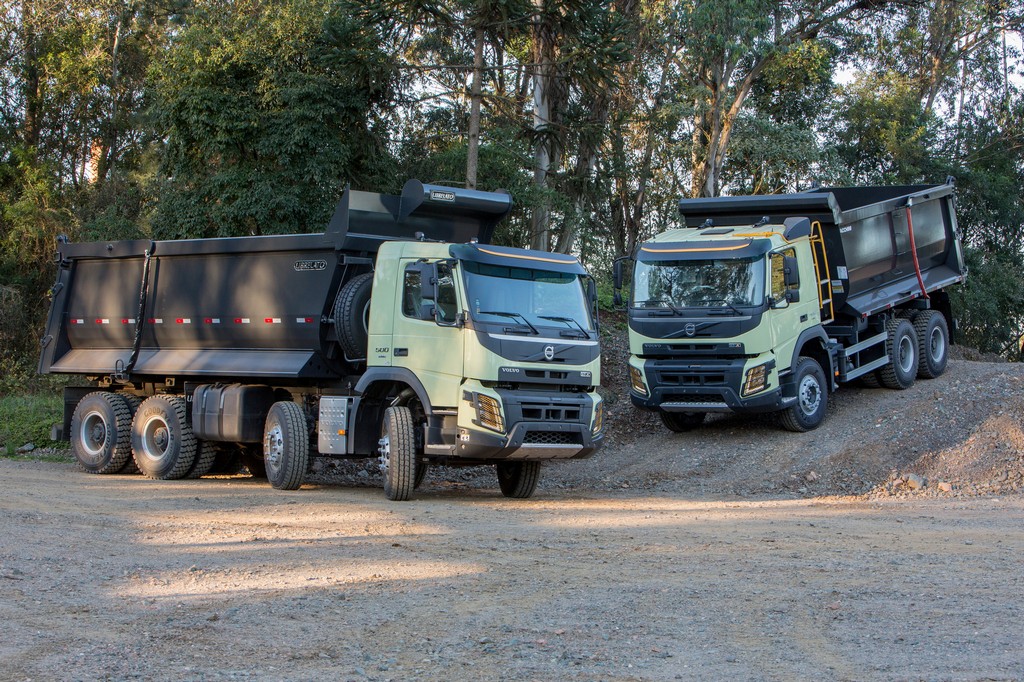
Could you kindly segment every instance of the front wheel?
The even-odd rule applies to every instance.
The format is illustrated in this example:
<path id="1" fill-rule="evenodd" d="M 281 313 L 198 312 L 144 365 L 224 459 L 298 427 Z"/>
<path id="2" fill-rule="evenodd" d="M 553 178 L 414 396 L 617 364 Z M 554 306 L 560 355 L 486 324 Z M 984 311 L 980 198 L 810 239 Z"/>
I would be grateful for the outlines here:
<path id="1" fill-rule="evenodd" d="M 273 404 L 266 418 L 264 436 L 264 460 L 267 479 L 276 490 L 296 490 L 302 485 L 309 461 L 309 436 L 305 414 L 298 404 L 288 401 L 281 401 Z"/>
<path id="2" fill-rule="evenodd" d="M 384 476 L 384 489 L 387 499 L 395 501 L 405 501 L 410 499 L 416 484 L 417 459 L 415 426 L 411 410 L 404 406 L 393 406 L 385 410 L 379 442 L 379 463 Z"/>
<path id="3" fill-rule="evenodd" d="M 539 481 L 541 463 L 536 461 L 510 461 L 501 462 L 496 465 L 500 490 L 505 497 L 525 499 L 533 495 Z"/>
<path id="4" fill-rule="evenodd" d="M 823 421 L 826 414 L 828 398 L 828 390 L 825 373 L 817 361 L 809 357 L 800 357 L 795 368 L 795 377 L 797 396 L 796 403 L 781 413 L 781 425 L 788 430 L 796 432 L 805 432 L 817 428 Z"/>

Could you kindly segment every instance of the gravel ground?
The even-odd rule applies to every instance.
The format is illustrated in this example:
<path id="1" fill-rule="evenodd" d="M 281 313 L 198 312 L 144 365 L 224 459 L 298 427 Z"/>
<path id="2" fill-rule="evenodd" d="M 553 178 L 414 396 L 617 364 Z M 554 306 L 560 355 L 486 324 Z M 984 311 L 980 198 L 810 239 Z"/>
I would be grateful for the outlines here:
<path id="1" fill-rule="evenodd" d="M 180 679 L 185 680 L 623 680 L 738 679 L 1024 680 L 1024 561 L 1024 366 L 955 359 L 944 376 L 902 392 L 846 386 L 832 397 L 827 422 L 815 432 L 792 435 L 769 418 L 716 417 L 691 433 L 673 434 L 627 402 L 617 334 L 605 332 L 605 395 L 609 402 L 607 446 L 590 460 L 546 466 L 536 499 L 503 500 L 490 469 L 435 469 L 411 503 L 387 503 L 374 468 L 355 464 L 322 467 L 299 492 L 280 492 L 244 475 L 210 477 L 197 481 L 149 481 L 137 476 L 87 476 L 66 461 L 0 459 L 0 622 L 0 680 Z"/>

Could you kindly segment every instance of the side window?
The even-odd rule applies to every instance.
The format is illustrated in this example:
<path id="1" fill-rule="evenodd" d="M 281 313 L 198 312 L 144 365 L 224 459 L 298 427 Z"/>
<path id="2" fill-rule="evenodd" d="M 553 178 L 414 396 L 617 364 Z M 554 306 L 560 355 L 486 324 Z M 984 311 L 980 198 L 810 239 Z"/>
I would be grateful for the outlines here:
<path id="1" fill-rule="evenodd" d="M 437 304 L 436 311 L 438 323 L 455 323 L 458 310 L 457 298 L 451 265 L 447 263 L 438 263 Z"/>
<path id="2" fill-rule="evenodd" d="M 784 257 L 790 257 L 795 258 L 796 254 L 794 248 L 790 248 L 777 252 L 771 254 L 771 296 L 776 302 L 780 302 L 784 301 L 787 288 L 785 284 Z M 798 289 L 798 285 L 790 285 L 789 289 Z"/>
<path id="3" fill-rule="evenodd" d="M 424 306 L 423 301 L 420 271 L 409 268 L 405 270 L 402 300 L 402 309 L 403 315 L 416 319 L 431 320 L 430 311 L 431 306 Z"/>

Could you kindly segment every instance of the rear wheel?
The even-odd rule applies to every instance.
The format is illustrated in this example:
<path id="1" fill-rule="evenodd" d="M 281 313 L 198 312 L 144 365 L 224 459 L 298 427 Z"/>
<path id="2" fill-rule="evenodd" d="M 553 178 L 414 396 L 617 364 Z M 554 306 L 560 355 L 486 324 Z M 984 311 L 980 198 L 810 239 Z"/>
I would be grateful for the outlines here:
<path id="1" fill-rule="evenodd" d="M 131 457 L 131 411 L 121 395 L 109 392 L 94 392 L 82 397 L 73 414 L 71 425 L 71 441 L 72 451 L 79 465 L 84 471 L 94 474 L 108 474 L 120 471 Z"/>
<path id="2" fill-rule="evenodd" d="M 535 492 L 540 476 L 541 463 L 537 461 L 507 461 L 496 464 L 498 482 L 502 494 L 506 497 L 524 499 L 531 497 Z"/>
<path id="3" fill-rule="evenodd" d="M 186 399 L 177 396 L 157 395 L 146 399 L 139 407 L 132 422 L 131 442 L 133 455 L 139 469 L 145 476 L 156 479 L 181 479 L 191 469 L 196 457 L 198 444 L 191 427 L 186 420 Z"/>
<path id="4" fill-rule="evenodd" d="M 385 410 L 379 443 L 379 460 L 381 469 L 384 475 L 384 490 L 387 498 L 396 501 L 408 501 L 415 487 L 417 460 L 415 426 L 411 410 L 404 406 L 393 406 Z"/>
<path id="5" fill-rule="evenodd" d="M 192 479 L 198 479 L 208 474 L 212 468 L 216 460 L 218 452 L 214 444 L 208 441 L 199 441 L 197 454 L 194 462 L 190 470 L 186 473 L 185 478 Z"/>
<path id="6" fill-rule="evenodd" d="M 817 428 L 823 421 L 827 412 L 828 390 L 825 374 L 818 362 L 811 357 L 800 357 L 795 368 L 795 377 L 797 396 L 795 404 L 780 413 L 781 425 L 788 430 L 796 432 L 805 432 Z"/>
<path id="7" fill-rule="evenodd" d="M 680 433 L 689 431 L 700 426 L 705 421 L 706 413 L 684 412 L 660 412 L 659 415 L 664 426 L 673 432 Z"/>
<path id="8" fill-rule="evenodd" d="M 143 401 L 142 397 L 132 394 L 122 393 L 120 394 L 128 405 L 132 419 Z M 123 467 L 115 473 L 128 475 L 133 474 L 139 474 L 140 471 L 134 460 L 134 457 L 129 456 Z"/>
<path id="9" fill-rule="evenodd" d="M 918 369 L 918 341 L 914 326 L 908 319 L 898 317 L 889 320 L 886 325 L 887 336 L 886 351 L 890 359 L 888 364 L 879 369 L 879 379 L 884 387 L 899 390 L 903 390 L 912 386 L 917 375 Z"/>
<path id="10" fill-rule="evenodd" d="M 288 401 L 280 401 L 272 406 L 265 422 L 264 443 L 264 459 L 266 470 L 266 477 L 274 488 L 284 490 L 295 490 L 301 486 L 309 464 L 309 435 L 304 412 L 298 404 Z"/>
<path id="11" fill-rule="evenodd" d="M 920 312 L 913 320 L 914 328 L 918 338 L 919 361 L 917 373 L 917 377 L 928 379 L 935 378 L 944 373 L 948 362 L 949 336 L 948 326 L 944 315 L 936 310 L 929 310 Z"/>

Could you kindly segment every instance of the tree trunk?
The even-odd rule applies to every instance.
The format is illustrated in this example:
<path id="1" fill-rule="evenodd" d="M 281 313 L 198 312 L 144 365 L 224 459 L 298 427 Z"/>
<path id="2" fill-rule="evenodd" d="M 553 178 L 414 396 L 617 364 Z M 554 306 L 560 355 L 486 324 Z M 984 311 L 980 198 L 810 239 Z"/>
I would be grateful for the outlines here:
<path id="1" fill-rule="evenodd" d="M 483 27 L 478 27 L 475 31 L 473 77 L 471 89 L 471 103 L 469 125 L 466 176 L 466 188 L 475 190 L 477 186 L 479 144 L 482 94 L 482 81 L 484 65 L 483 53 L 485 33 Z"/>
<path id="2" fill-rule="evenodd" d="M 554 94 L 555 48 L 553 30 L 544 13 L 545 0 L 532 0 L 535 8 L 533 75 L 533 125 L 535 134 L 534 153 L 534 184 L 541 189 L 546 188 L 555 150 L 553 122 L 554 112 L 553 102 Z M 542 198 L 540 204 L 535 208 L 531 221 L 531 248 L 545 251 L 550 250 L 550 208 L 546 199 Z"/>
<path id="3" fill-rule="evenodd" d="M 24 79 L 23 83 L 24 115 L 22 130 L 22 137 L 26 147 L 36 147 L 39 143 L 41 131 L 41 106 L 40 79 L 37 29 L 35 22 L 33 0 L 23 0 L 22 5 L 21 19 L 24 38 Z"/>

